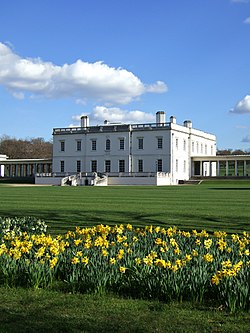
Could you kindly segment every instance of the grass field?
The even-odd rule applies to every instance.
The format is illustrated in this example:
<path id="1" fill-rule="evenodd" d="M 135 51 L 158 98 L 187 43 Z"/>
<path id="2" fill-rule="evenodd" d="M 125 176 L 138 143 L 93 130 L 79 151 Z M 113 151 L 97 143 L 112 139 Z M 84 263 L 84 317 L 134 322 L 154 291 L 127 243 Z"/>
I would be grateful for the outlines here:
<path id="1" fill-rule="evenodd" d="M 47 232 L 55 234 L 65 232 L 78 226 L 83 226 L 99 224 L 122 224 L 130 223 L 137 226 L 143 226 L 152 224 L 162 226 L 176 226 L 181 229 L 205 229 L 209 231 L 222 230 L 229 232 L 235 232 L 250 231 L 250 181 L 207 181 L 198 186 L 141 187 L 17 187 L 0 184 L 0 216 L 34 216 L 44 219 L 49 227 Z M 218 332 L 222 333 L 249 332 L 250 316 L 249 312 L 230 314 L 216 304 L 171 303 L 167 304 L 159 301 L 152 301 L 125 299 L 111 295 L 83 294 L 72 294 L 49 290 L 39 290 L 8 288 L 1 285 L 0 290 L 1 297 L 0 312 L 0 332 L 129 332 L 155 332 L 159 333 L 176 332 Z"/>
<path id="2" fill-rule="evenodd" d="M 198 185 L 192 185 L 160 187 L 131 187 L 127 186 L 119 187 L 39 187 L 33 186 L 29 187 L 0 185 L 0 216 L 34 216 L 45 220 L 49 227 L 47 231 L 54 234 L 65 232 L 77 226 L 87 226 L 97 224 L 122 224 L 130 223 L 136 226 L 152 225 L 162 225 L 175 226 L 181 229 L 205 229 L 209 231 L 222 230 L 233 232 L 250 231 L 250 181 L 208 181 Z"/>

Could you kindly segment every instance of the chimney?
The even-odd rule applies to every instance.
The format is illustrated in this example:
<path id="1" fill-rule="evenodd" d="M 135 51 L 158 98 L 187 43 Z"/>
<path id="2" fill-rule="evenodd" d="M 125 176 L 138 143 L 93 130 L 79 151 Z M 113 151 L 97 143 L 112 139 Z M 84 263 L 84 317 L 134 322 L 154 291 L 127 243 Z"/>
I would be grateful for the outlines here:
<path id="1" fill-rule="evenodd" d="M 190 120 L 185 120 L 183 124 L 184 126 L 188 128 L 192 128 L 192 121 Z"/>
<path id="2" fill-rule="evenodd" d="M 172 116 L 170 118 L 170 122 L 174 124 L 176 124 L 176 117 Z"/>
<path id="3" fill-rule="evenodd" d="M 87 116 L 82 116 L 81 119 L 81 126 L 82 128 L 86 128 L 89 127 L 89 117 Z"/>
<path id="4" fill-rule="evenodd" d="M 156 114 L 156 123 L 159 124 L 164 124 L 165 122 L 165 112 L 163 111 L 158 111 Z"/>

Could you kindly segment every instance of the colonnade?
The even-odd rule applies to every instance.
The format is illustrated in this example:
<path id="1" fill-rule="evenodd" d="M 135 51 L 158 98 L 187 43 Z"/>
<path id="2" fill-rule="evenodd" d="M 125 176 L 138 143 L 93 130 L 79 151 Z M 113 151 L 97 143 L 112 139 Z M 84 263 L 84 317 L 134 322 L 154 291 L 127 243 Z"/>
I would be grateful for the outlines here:
<path id="1" fill-rule="evenodd" d="M 38 173 L 45 173 L 47 174 L 52 172 L 52 160 L 50 159 L 45 159 L 37 160 L 39 159 L 34 160 L 30 159 L 31 160 L 10 160 L 0 161 L 0 177 L 29 177 L 34 176 Z"/>
<path id="2" fill-rule="evenodd" d="M 235 156 L 223 156 L 201 157 L 192 157 L 192 165 L 191 176 L 203 176 L 214 177 L 218 176 L 223 177 L 228 177 L 232 176 L 236 177 L 238 176 L 245 177 L 250 176 L 250 155 L 245 155 Z"/>

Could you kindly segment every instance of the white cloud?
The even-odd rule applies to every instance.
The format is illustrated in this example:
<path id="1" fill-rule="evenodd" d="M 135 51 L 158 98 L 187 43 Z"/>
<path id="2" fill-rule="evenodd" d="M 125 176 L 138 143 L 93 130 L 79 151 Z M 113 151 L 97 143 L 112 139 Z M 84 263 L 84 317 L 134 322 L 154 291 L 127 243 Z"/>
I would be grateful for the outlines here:
<path id="1" fill-rule="evenodd" d="M 141 111 L 137 110 L 130 111 L 115 107 L 97 106 L 93 109 L 92 113 L 88 114 L 89 117 L 91 121 L 95 123 L 91 125 L 98 124 L 103 124 L 104 120 L 106 120 L 112 123 L 148 123 L 152 122 L 151 123 L 155 122 L 155 115 Z M 72 117 L 73 120 L 79 122 L 82 115 L 78 115 Z"/>
<path id="2" fill-rule="evenodd" d="M 243 23 L 248 24 L 250 24 L 250 17 L 247 17 L 244 21 Z"/>
<path id="3" fill-rule="evenodd" d="M 4 86 L 13 92 L 27 92 L 35 96 L 41 96 L 47 98 L 74 98 L 78 101 L 80 100 L 85 101 L 89 99 L 111 104 L 126 104 L 136 99 L 146 93 L 162 93 L 168 90 L 165 83 L 161 81 L 148 85 L 143 83 L 140 79 L 131 72 L 127 71 L 126 69 L 110 67 L 102 62 L 89 63 L 79 60 L 72 64 L 65 64 L 62 66 L 57 66 L 50 62 L 45 62 L 38 58 L 34 59 L 26 58 L 22 58 L 13 52 L 11 48 L 6 44 L 0 43 L 0 84 Z"/>
<path id="4" fill-rule="evenodd" d="M 241 114 L 246 114 L 250 113 L 250 95 L 246 95 L 243 99 L 238 102 L 233 109 L 230 110 L 230 113 Z"/>

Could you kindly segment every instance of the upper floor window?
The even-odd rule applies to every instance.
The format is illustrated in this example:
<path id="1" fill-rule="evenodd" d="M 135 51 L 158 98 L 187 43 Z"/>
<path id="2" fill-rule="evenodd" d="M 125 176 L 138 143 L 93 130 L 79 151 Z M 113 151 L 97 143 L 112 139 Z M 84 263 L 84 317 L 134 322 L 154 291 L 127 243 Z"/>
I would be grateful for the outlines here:
<path id="1" fill-rule="evenodd" d="M 65 151 L 65 141 L 60 141 L 60 145 L 61 151 Z"/>
<path id="2" fill-rule="evenodd" d="M 111 143 L 110 139 L 106 139 L 106 143 L 105 150 L 109 151 L 111 147 Z"/>
<path id="3" fill-rule="evenodd" d="M 205 153 L 207 156 L 207 144 L 205 144 Z"/>
<path id="4" fill-rule="evenodd" d="M 97 144 L 96 140 L 91 140 L 91 149 L 94 151 L 96 151 L 97 147 Z"/>
<path id="5" fill-rule="evenodd" d="M 199 153 L 199 143 L 197 141 L 196 146 L 196 152 Z"/>
<path id="6" fill-rule="evenodd" d="M 157 147 L 158 149 L 162 149 L 163 147 L 163 138 L 162 137 L 158 137 L 157 140 Z"/>
<path id="7" fill-rule="evenodd" d="M 186 140 L 184 138 L 183 143 L 183 150 L 186 151 Z"/>
<path id="8" fill-rule="evenodd" d="M 143 138 L 138 138 L 138 149 L 143 149 Z"/>
<path id="9" fill-rule="evenodd" d="M 203 154 L 203 144 L 201 144 L 201 154 Z"/>
<path id="10" fill-rule="evenodd" d="M 76 147 L 77 151 L 81 151 L 81 140 L 77 140 L 76 143 Z"/>
<path id="11" fill-rule="evenodd" d="M 179 143 L 178 138 L 176 138 L 176 148 L 178 151 L 178 147 Z"/>
<path id="12" fill-rule="evenodd" d="M 213 145 L 211 145 L 211 155 L 213 155 L 214 149 Z"/>
<path id="13" fill-rule="evenodd" d="M 124 138 L 120 138 L 119 141 L 119 148 L 120 150 L 124 150 L 125 148 L 125 142 Z"/>
<path id="14" fill-rule="evenodd" d="M 192 152 L 194 152 L 194 142 L 192 142 Z"/>
<path id="15" fill-rule="evenodd" d="M 176 168 L 176 172 L 178 172 L 178 159 L 176 159 L 176 166 L 175 164 Z"/>

